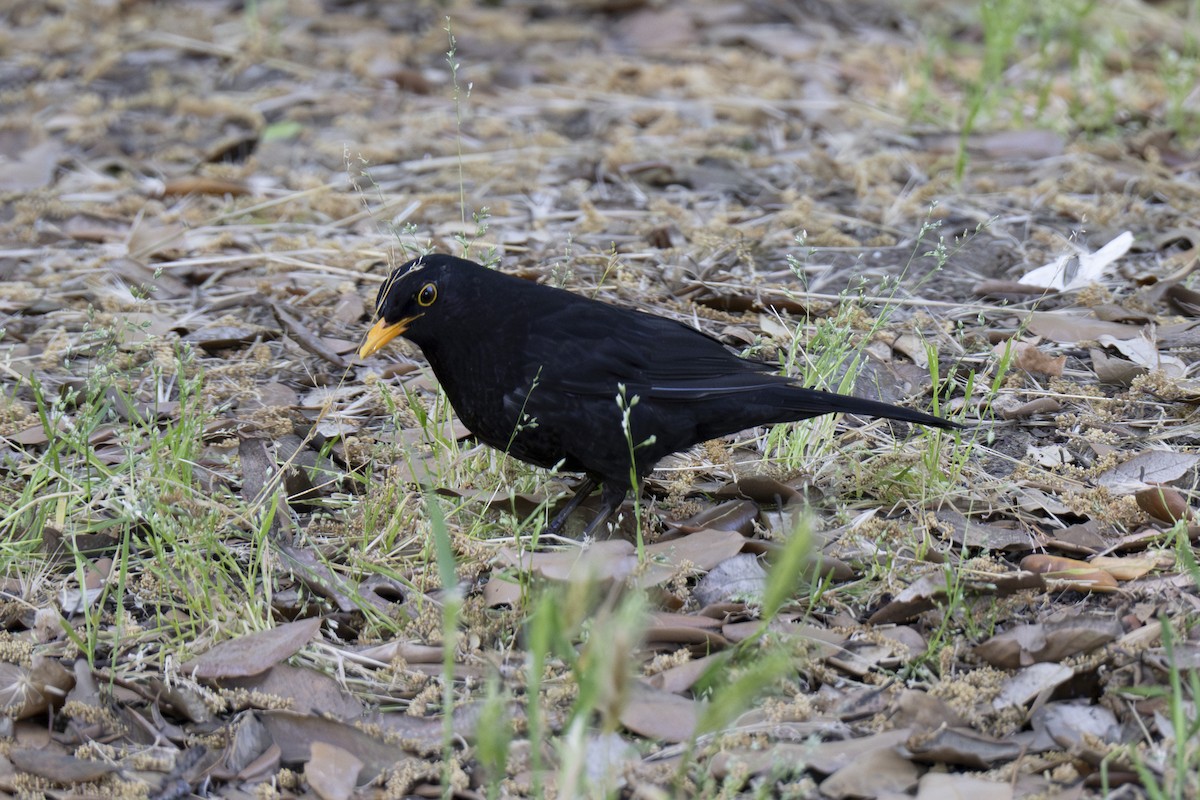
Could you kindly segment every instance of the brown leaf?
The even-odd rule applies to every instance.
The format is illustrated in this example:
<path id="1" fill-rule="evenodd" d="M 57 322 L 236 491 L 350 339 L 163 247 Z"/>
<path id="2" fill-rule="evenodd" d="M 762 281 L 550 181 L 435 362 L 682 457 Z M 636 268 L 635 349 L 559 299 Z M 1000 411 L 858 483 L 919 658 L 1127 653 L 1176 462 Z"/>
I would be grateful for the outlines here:
<path id="1" fill-rule="evenodd" d="M 1040 662 L 1021 668 L 1004 682 L 999 693 L 993 701 L 993 706 L 997 711 L 1013 706 L 1025 706 L 1033 703 L 1035 707 L 1049 697 L 1052 692 L 1075 676 L 1075 669 L 1058 663 L 1050 662 Z"/>
<path id="2" fill-rule="evenodd" d="M 984 779 L 967 774 L 930 771 L 923 775 L 919 781 L 916 796 L 917 800 L 989 800 L 1013 800 L 1016 796 L 1010 783 Z"/>
<path id="3" fill-rule="evenodd" d="M 841 652 L 849 637 L 847 634 L 834 631 L 806 622 L 801 614 L 780 614 L 769 622 L 766 629 L 768 633 L 788 637 L 795 637 L 809 645 L 809 655 L 817 659 L 824 659 Z M 723 626 L 722 632 L 728 640 L 735 643 L 760 634 L 763 628 L 761 620 L 749 620 L 744 622 L 729 623 Z"/>
<path id="4" fill-rule="evenodd" d="M 759 506 L 750 500 L 739 499 L 723 503 L 679 522 L 667 522 L 668 526 L 689 533 L 704 529 L 731 530 L 748 536 L 752 533 L 754 522 L 759 516 Z"/>
<path id="5" fill-rule="evenodd" d="M 1152 555 L 1115 557 L 1107 556 L 1098 556 L 1092 559 L 1089 563 L 1091 567 L 1101 570 L 1113 576 L 1117 581 L 1128 581 L 1135 580 L 1162 566 L 1171 567 L 1172 559 L 1168 556 L 1161 560 L 1165 563 L 1160 564 L 1160 558 Z"/>
<path id="6" fill-rule="evenodd" d="M 1026 129 L 985 133 L 972 133 L 965 142 L 968 152 L 982 158 L 998 159 L 1004 161 L 1023 160 L 1039 160 L 1061 155 L 1065 148 L 1065 140 L 1060 134 L 1047 130 Z M 941 154 L 954 154 L 962 144 L 959 134 L 941 133 L 927 133 L 917 136 L 917 143 L 929 152 Z"/>
<path id="7" fill-rule="evenodd" d="M 441 664 L 444 656 L 444 647 L 427 645 L 414 642 L 398 640 L 370 647 L 357 652 L 357 655 L 379 661 L 389 663 L 397 659 L 402 659 L 405 663 L 414 664 L 418 663 L 433 664 Z"/>
<path id="8" fill-rule="evenodd" d="M 239 434 L 238 455 L 242 473 L 242 498 L 249 504 L 253 504 L 262 499 L 278 466 L 268 451 L 266 440 L 262 437 Z"/>
<path id="9" fill-rule="evenodd" d="M 1020 419 L 1041 414 L 1047 415 L 1056 414 L 1061 411 L 1062 405 L 1057 399 L 1049 397 L 1040 397 L 1028 402 L 1017 402 L 1015 396 L 1008 396 L 1014 401 L 1010 403 L 1004 400 L 1005 396 L 1001 395 L 998 402 L 994 402 L 992 408 L 997 411 L 1002 419 Z"/>
<path id="10" fill-rule="evenodd" d="M 721 777 L 744 768 L 754 775 L 760 775 L 777 768 L 779 763 L 803 763 L 819 773 L 830 774 L 860 762 L 864 755 L 876 750 L 893 750 L 904 743 L 912 733 L 910 729 L 902 728 L 860 738 L 820 742 L 816 745 L 781 742 L 768 749 L 750 750 L 723 750 L 713 758 L 711 768 L 714 775 Z"/>
<path id="11" fill-rule="evenodd" d="M 304 766 L 304 776 L 309 786 L 321 800 L 348 800 L 354 791 L 358 777 L 364 764 L 350 752 L 335 745 L 320 741 L 313 741 L 310 747 L 311 758 Z"/>
<path id="12" fill-rule="evenodd" d="M 194 194 L 201 194 L 238 197 L 250 194 L 250 190 L 244 183 L 203 176 L 182 176 L 165 182 L 159 194 L 164 197 L 170 197 Z"/>
<path id="13" fill-rule="evenodd" d="M 869 750 L 856 758 L 850 763 L 840 768 L 818 785 L 823 795 L 834 798 L 847 798 L 874 797 L 886 793 L 905 794 L 917 784 L 921 769 L 891 747 L 880 747 Z M 838 744 L 850 745 L 858 740 Z"/>
<path id="14" fill-rule="evenodd" d="M 7 662 L 0 662 L 0 709 L 11 719 L 24 719 L 42 713 L 52 706 L 59 707 L 74 682 L 73 674 L 67 670 L 56 660 L 36 655 L 28 668 Z"/>
<path id="15" fill-rule="evenodd" d="M 148 687 L 162 707 L 171 711 L 174 715 L 190 722 L 199 723 L 208 723 L 214 716 L 214 712 L 205 701 L 210 695 L 206 692 L 201 692 L 198 685 L 189 681 L 173 680 L 169 685 L 162 679 L 156 678 L 148 682 Z"/>
<path id="16" fill-rule="evenodd" d="M 62 143 L 49 138 L 24 150 L 19 159 L 0 158 L 0 191 L 22 192 L 46 187 L 52 182 L 58 161 L 63 155 Z"/>
<path id="17" fill-rule="evenodd" d="M 1020 564 L 1022 569 L 1042 576 L 1046 581 L 1055 581 L 1055 588 L 1087 592 L 1112 592 L 1117 590 L 1117 581 L 1112 575 L 1086 562 L 1060 556 L 1041 554 L 1034 554 L 1024 557 Z"/>
<path id="18" fill-rule="evenodd" d="M 1010 761 L 1018 757 L 1023 751 L 1023 745 L 1008 739 L 999 739 L 962 727 L 938 729 L 930 733 L 914 734 L 904 745 L 919 760 L 931 763 L 950 764 L 978 769 L 987 769 L 999 762 Z"/>
<path id="19" fill-rule="evenodd" d="M 1054 377 L 1061 377 L 1066 361 L 1066 355 L 1054 357 L 1038 349 L 1036 345 L 1028 342 L 1008 342 L 995 345 L 993 349 L 998 356 L 1003 356 L 1011 349 L 1013 356 L 1013 364 L 1024 371 Z"/>
<path id="20" fill-rule="evenodd" d="M 947 508 L 937 512 L 936 517 L 939 522 L 951 528 L 950 538 L 956 545 L 993 550 L 1027 550 L 1037 544 L 1031 532 L 1016 522 L 998 523 L 982 523 L 972 520 L 960 512 Z"/>
<path id="21" fill-rule="evenodd" d="M 364 603 L 384 612 L 395 609 L 397 596 L 402 600 L 406 593 L 395 582 L 380 575 L 370 576 L 356 587 L 348 584 L 345 578 L 331 567 L 325 558 L 309 548 L 294 547 L 278 541 L 275 546 L 283 564 L 291 571 L 292 575 L 308 589 L 318 595 L 332 600 L 341 611 L 360 610 Z M 273 525 L 271 535 L 277 536 Z"/>
<path id="22" fill-rule="evenodd" d="M 1131 339 L 1138 336 L 1142 330 L 1141 326 L 1136 326 L 1098 320 L 1090 316 L 1065 312 L 1031 312 L 1028 318 L 1028 328 L 1031 333 L 1062 344 L 1075 344 L 1081 341 L 1097 340 L 1101 335 L 1109 335 L 1119 339 Z"/>
<path id="23" fill-rule="evenodd" d="M 1100 521 L 1090 520 L 1087 522 L 1073 525 L 1050 534 L 1054 538 L 1047 538 L 1044 543 L 1045 548 L 1070 552 L 1080 555 L 1092 555 L 1107 548 L 1110 544 L 1109 539 L 1102 534 Z"/>
<path id="24" fill-rule="evenodd" d="M 645 679 L 647 683 L 655 688 L 668 692 L 679 693 L 690 690 L 694 685 L 717 660 L 720 656 L 717 653 L 703 657 L 690 660 L 678 666 L 672 667 Z"/>
<path id="25" fill-rule="evenodd" d="M 82 759 L 55 749 L 47 748 L 32 749 L 26 748 L 14 748 L 7 753 L 9 759 L 18 770 L 50 780 L 59 785 L 96 781 L 118 770 L 117 765 L 102 761 Z"/>
<path id="26" fill-rule="evenodd" d="M 319 616 L 287 623 L 271 629 L 219 643 L 203 654 L 181 666 L 181 670 L 199 679 L 216 681 L 226 678 L 236 678 L 260 674 L 299 651 L 317 634 L 323 621 Z"/>
<path id="27" fill-rule="evenodd" d="M 581 547 L 570 547 L 560 550 L 534 553 L 517 551 L 511 548 L 503 548 L 500 552 L 500 559 L 509 565 L 535 574 L 545 579 L 559 582 L 590 580 L 602 581 L 621 580 L 632 575 L 638 567 L 635 546 L 626 540 L 607 540 L 591 543 Z"/>
<path id="28" fill-rule="evenodd" d="M 1135 498 L 1138 506 L 1157 520 L 1173 525 L 1181 520 L 1190 519 L 1194 516 L 1186 499 L 1178 490 L 1168 487 L 1151 487 L 1137 492 Z"/>
<path id="29" fill-rule="evenodd" d="M 243 689 L 287 701 L 289 709 L 296 712 L 329 715 L 342 720 L 355 720 L 365 712 L 362 703 L 352 695 L 335 679 L 321 672 L 284 663 L 278 663 L 264 672 L 254 676 L 222 679 L 221 684 L 223 689 Z"/>
<path id="30" fill-rule="evenodd" d="M 734 599 L 760 598 L 764 590 L 767 574 L 757 556 L 746 553 L 728 559 L 708 572 L 695 587 L 694 594 L 698 602 L 703 606 Z"/>
<path id="31" fill-rule="evenodd" d="M 748 499 L 764 505 L 771 505 L 778 506 L 805 499 L 796 489 L 771 477 L 759 475 L 740 478 L 736 483 L 721 489 L 716 494 L 717 498 L 732 497 Z"/>
<path id="32" fill-rule="evenodd" d="M 1082 614 L 1051 622 L 1018 625 L 987 640 L 975 648 L 976 655 L 994 666 L 1005 669 L 1013 669 L 1039 662 L 1056 662 L 1076 654 L 1089 652 L 1114 640 L 1123 633 L 1120 623 L 1110 615 Z"/>
<path id="33" fill-rule="evenodd" d="M 1183 313 L 1193 317 L 1200 316 L 1200 292 L 1177 283 L 1166 289 L 1165 295 L 1175 307 Z"/>
<path id="34" fill-rule="evenodd" d="M 1104 383 L 1129 386 L 1137 377 L 1147 374 L 1149 370 L 1145 367 L 1123 358 L 1112 356 L 1097 348 L 1090 348 L 1089 352 L 1098 380 Z"/>
<path id="35" fill-rule="evenodd" d="M 643 634 L 646 647 L 672 650 L 679 646 L 687 646 L 693 648 L 693 652 L 713 652 L 722 650 L 731 643 L 717 632 L 689 625 L 658 625 L 649 627 Z"/>
<path id="36" fill-rule="evenodd" d="M 1092 312 L 1098 319 L 1107 321 L 1124 322 L 1141 325 L 1147 325 L 1155 321 L 1154 316 L 1113 303 L 1090 306 Z"/>
<path id="37" fill-rule="evenodd" d="M 1153 327 L 1141 328 L 1138 336 L 1128 339 L 1121 339 L 1107 335 L 1098 336 L 1096 341 L 1105 346 L 1114 348 L 1136 365 L 1155 372 L 1160 371 L 1170 378 L 1182 378 L 1186 371 L 1186 366 L 1182 359 L 1172 355 L 1163 354 L 1160 349 L 1164 345 L 1156 338 Z"/>
<path id="38" fill-rule="evenodd" d="M 646 564 L 639 566 L 635 546 L 626 540 L 611 540 L 592 543 L 583 547 L 536 553 L 520 553 L 510 548 L 501 549 L 501 559 L 509 564 L 534 573 L 548 580 L 563 581 L 595 580 L 600 581 L 626 580 L 636 573 L 638 586 L 653 586 L 667 581 L 686 564 L 702 568 L 717 564 L 741 550 L 745 538 L 733 531 L 717 531 L 709 530 L 657 543 L 645 548 Z"/>
<path id="39" fill-rule="evenodd" d="M 219 762 L 212 771 L 215 778 L 226 780 L 261 780 L 279 768 L 281 761 L 281 751 L 278 745 L 271 741 L 270 733 L 254 712 L 244 712 L 235 716 L 229 725 L 225 749 L 221 752 Z"/>
<path id="40" fill-rule="evenodd" d="M 340 295 L 336 304 L 328 313 L 329 319 L 338 323 L 344 328 L 358 324 L 367 313 L 363 298 L 356 292 L 348 292 Z"/>
<path id="41" fill-rule="evenodd" d="M 34 447 L 47 444 L 51 440 L 43 425 L 40 423 L 15 433 L 8 437 L 14 443 L 27 447 Z M 56 427 L 60 432 L 70 429 L 65 419 L 58 419 Z"/>
<path id="42" fill-rule="evenodd" d="M 490 608 L 497 608 L 504 607 L 517 608 L 524 595 L 525 591 L 518 581 L 506 579 L 503 575 L 492 574 L 484 585 L 482 590 L 485 603 Z"/>
<path id="43" fill-rule="evenodd" d="M 688 535 L 663 540 L 645 548 L 647 558 L 663 559 L 672 564 L 690 563 L 700 570 L 710 570 L 741 552 L 747 540 L 741 533 L 731 530 L 716 530 L 708 529 L 694 532 Z"/>
<path id="44" fill-rule="evenodd" d="M 196 345 L 206 351 L 210 352 L 252 344 L 260 338 L 267 339 L 277 339 L 277 332 L 259 328 L 255 326 L 212 325 L 185 335 L 181 337 L 181 341 Z"/>
<path id="45" fill-rule="evenodd" d="M 92 214 L 76 214 L 63 221 L 61 226 L 63 233 L 78 241 L 101 243 L 105 242 L 124 241 L 129 237 L 130 225 L 126 220 L 102 217 Z"/>
<path id="46" fill-rule="evenodd" d="M 1139 491 L 1157 486 L 1149 486 L 1168 483 L 1181 478 L 1200 463 L 1200 454 L 1186 453 L 1169 450 L 1147 450 L 1100 474 L 1097 478 L 1097 483 L 1115 494 L 1135 494 Z"/>
<path id="47" fill-rule="evenodd" d="M 684 698 L 676 694 L 659 690 L 644 683 L 636 683 L 631 700 L 621 710 L 620 723 L 628 729 L 642 736 L 665 742 L 683 742 L 689 740 L 695 732 L 699 717 L 699 709 L 695 701 Z"/>
<path id="48" fill-rule="evenodd" d="M 906 587 L 889 602 L 874 612 L 868 620 L 868 624 L 877 625 L 907 621 L 932 608 L 945 597 L 946 587 L 944 575 L 938 573 L 924 575 Z"/>
<path id="49" fill-rule="evenodd" d="M 1122 726 L 1111 710 L 1100 705 L 1062 702 L 1047 704 L 1032 715 L 1031 726 L 1036 730 L 1044 730 L 1062 750 L 1082 755 L 1093 765 L 1098 766 L 1106 753 L 1096 751 L 1096 744 L 1117 744 L 1123 739 Z M 1092 754 L 1092 758 L 1087 758 L 1088 753 Z"/>
<path id="50" fill-rule="evenodd" d="M 1035 295 L 1053 295 L 1058 294 L 1058 290 L 1049 287 L 1035 286 L 1012 280 L 991 279 L 977 282 L 972 288 L 972 292 L 978 297 L 999 297 Z"/>
<path id="51" fill-rule="evenodd" d="M 258 716 L 281 752 L 281 761 L 286 764 L 306 763 L 311 757 L 311 749 L 314 743 L 321 742 L 354 754 L 362 763 L 359 780 L 371 781 L 388 769 L 402 769 L 407 765 L 418 768 L 422 762 L 406 753 L 394 743 L 386 742 L 348 724 L 315 716 L 285 711 L 273 710 L 258 712 Z"/>
<path id="52" fill-rule="evenodd" d="M 963 726 L 967 722 L 943 700 L 923 690 L 904 689 L 890 707 L 889 721 L 893 726 L 911 728 L 915 731 L 931 731 L 947 726 Z"/>

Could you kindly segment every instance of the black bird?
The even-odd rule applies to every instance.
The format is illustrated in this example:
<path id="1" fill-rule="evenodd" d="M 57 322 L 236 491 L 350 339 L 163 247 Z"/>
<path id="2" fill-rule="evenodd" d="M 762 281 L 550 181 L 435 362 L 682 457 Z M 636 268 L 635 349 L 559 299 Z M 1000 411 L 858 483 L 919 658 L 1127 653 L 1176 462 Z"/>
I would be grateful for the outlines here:
<path id="1" fill-rule="evenodd" d="M 770 365 L 737 357 L 715 338 L 674 320 L 611 305 L 505 274 L 461 258 L 434 254 L 415 259 L 396 269 L 378 291 L 376 321 L 358 354 L 367 358 L 400 334 L 419 346 L 459 417 L 477 439 L 512 456 L 538 466 L 585 473 L 586 479 L 544 532 L 559 533 L 567 517 L 599 483 L 603 488 L 601 511 L 583 533 L 590 536 L 616 512 L 629 491 L 667 455 L 699 443 L 756 426 L 794 421 L 835 412 L 862 414 L 951 429 L 963 426 L 928 414 L 880 402 L 805 388 L 771 371 Z"/>

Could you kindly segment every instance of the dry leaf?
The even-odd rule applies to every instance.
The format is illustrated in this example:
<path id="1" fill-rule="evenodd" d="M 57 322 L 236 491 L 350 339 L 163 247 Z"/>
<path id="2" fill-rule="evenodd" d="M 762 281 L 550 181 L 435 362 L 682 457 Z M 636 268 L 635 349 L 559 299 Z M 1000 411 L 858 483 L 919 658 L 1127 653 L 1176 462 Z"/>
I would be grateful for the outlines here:
<path id="1" fill-rule="evenodd" d="M 1097 477 L 1097 483 L 1115 494 L 1123 495 L 1132 494 L 1180 479 L 1200 463 L 1200 455 L 1167 450 L 1147 450 L 1106 471 Z"/>
<path id="2" fill-rule="evenodd" d="M 1139 507 L 1157 520 L 1173 525 L 1181 520 L 1190 519 L 1194 516 L 1186 499 L 1178 490 L 1168 487 L 1151 487 L 1137 492 L 1135 498 Z"/>
<path id="3" fill-rule="evenodd" d="M 304 776 L 310 788 L 322 800 L 348 800 L 354 791 L 358 777 L 363 767 L 363 763 L 351 753 L 335 745 L 320 741 L 314 741 L 310 748 L 311 758 L 304 766 Z"/>
<path id="4" fill-rule="evenodd" d="M 227 678 L 220 681 L 223 689 L 243 689 L 286 701 L 290 710 L 298 712 L 332 716 L 342 720 L 353 720 L 362 716 L 365 710 L 363 704 L 351 694 L 334 678 L 315 670 L 283 663 L 278 663 L 264 673 L 243 678 Z"/>
<path id="5" fill-rule="evenodd" d="M 711 767 L 713 774 L 719 777 L 745 769 L 752 775 L 761 775 L 777 768 L 779 763 L 803 763 L 821 774 L 832 774 L 842 769 L 861 763 L 865 754 L 878 750 L 891 750 L 902 745 L 912 733 L 911 729 L 901 728 L 882 733 L 853 739 L 826 741 L 813 745 L 781 742 L 766 750 L 735 750 L 731 748 L 722 751 L 713 759 Z"/>
<path id="6" fill-rule="evenodd" d="M 1134 237 L 1129 231 L 1120 234 L 1093 254 L 1080 250 L 1074 253 L 1061 256 L 1049 264 L 1030 271 L 1018 280 L 1024 284 L 1066 291 L 1085 287 L 1100 280 L 1117 260 L 1127 253 L 1132 245 Z"/>
<path id="7" fill-rule="evenodd" d="M 1089 354 L 1098 380 L 1103 383 L 1122 385 L 1129 385 L 1139 376 L 1147 373 L 1148 369 L 1125 359 L 1108 355 L 1102 350 L 1095 348 L 1089 348 Z"/>
<path id="8" fill-rule="evenodd" d="M 930 771 L 921 777 L 917 789 L 916 800 L 1014 800 L 1015 794 L 1010 781 L 999 782 L 960 773 L 950 773 Z"/>
<path id="9" fill-rule="evenodd" d="M 322 621 L 318 616 L 280 625 L 266 631 L 251 634 L 217 644 L 203 654 L 181 666 L 181 671 L 202 680 L 216 680 L 256 675 L 263 672 L 294 654 L 307 644 L 319 631 Z"/>
<path id="10" fill-rule="evenodd" d="M 620 716 L 621 725 L 641 736 L 667 742 L 686 742 L 694 735 L 701 711 L 696 702 L 672 693 L 660 690 L 643 683 L 635 684 L 633 695 L 622 710 Z"/>
<path id="11" fill-rule="evenodd" d="M 50 138 L 26 149 L 16 161 L 0 156 L 0 191 L 22 192 L 44 188 L 52 182 L 58 161 L 63 156 L 63 147 L 61 142 Z"/>
<path id="12" fill-rule="evenodd" d="M 1153 326 L 1141 330 L 1138 336 L 1130 339 L 1118 339 L 1109 335 L 1102 335 L 1096 338 L 1100 344 L 1115 348 L 1134 363 L 1151 371 L 1160 370 L 1169 377 L 1180 378 L 1186 374 L 1186 365 L 1178 357 L 1161 354 L 1157 343 L 1153 335 Z"/>
<path id="13" fill-rule="evenodd" d="M 27 668 L 7 662 L 0 662 L 0 708 L 8 718 L 19 720 L 27 718 L 43 712 L 50 708 L 61 706 L 74 681 L 73 674 L 56 660 L 39 655 L 34 657 L 31 666 Z"/>
<path id="14" fill-rule="evenodd" d="M 899 592 L 891 601 L 880 608 L 868 619 L 868 624 L 875 625 L 905 622 L 932 608 L 945 597 L 946 589 L 945 576 L 941 573 L 924 575 Z"/>
<path id="15" fill-rule="evenodd" d="M 1169 557 L 1162 559 L 1153 555 L 1120 557 L 1098 556 L 1092 559 L 1089 563 L 1091 567 L 1102 570 L 1110 574 L 1118 581 L 1128 581 L 1135 580 L 1144 576 L 1150 572 L 1163 566 L 1162 561 L 1165 560 L 1165 566 L 1169 567 L 1173 560 Z"/>
<path id="16" fill-rule="evenodd" d="M 997 356 L 1004 357 L 1010 350 L 1013 354 L 1013 365 L 1027 372 L 1056 377 L 1061 376 L 1066 362 L 1066 355 L 1054 357 L 1038 349 L 1033 343 L 1027 342 L 1009 342 L 996 344 L 993 349 Z"/>
<path id="17" fill-rule="evenodd" d="M 688 691 L 721 656 L 718 653 L 704 657 L 690 660 L 678 666 L 672 667 L 645 679 L 647 683 L 653 687 L 667 692 L 678 693 Z"/>
<path id="18" fill-rule="evenodd" d="M 8 758 L 16 768 L 24 772 L 47 779 L 59 785 L 65 785 L 97 781 L 117 770 L 118 766 L 106 761 L 82 759 L 53 748 L 30 749 L 26 748 L 13 748 L 7 754 Z"/>
<path id="19" fill-rule="evenodd" d="M 244 196 L 250 193 L 249 189 L 244 183 L 203 176 L 183 176 L 166 181 L 161 188 L 160 195 L 164 197 L 170 197 L 194 194 L 204 194 L 237 197 Z"/>
<path id="20" fill-rule="evenodd" d="M 1123 632 L 1119 622 L 1109 615 L 1081 614 L 1064 619 L 1041 623 L 1018 625 L 987 640 L 975 648 L 975 654 L 988 663 L 1003 669 L 1013 669 L 1044 661 L 1057 662 L 1074 655 L 1089 652 L 1118 638 Z"/>
<path id="21" fill-rule="evenodd" d="M 1040 397 L 1028 402 L 1022 402 L 1013 394 L 1002 394 L 992 403 L 992 407 L 1004 420 L 1020 419 L 1039 414 L 1047 415 L 1056 414 L 1061 411 L 1062 405 L 1057 399 L 1050 397 Z"/>
<path id="22" fill-rule="evenodd" d="M 280 756 L 283 763 L 300 764 L 310 760 L 313 743 L 321 742 L 353 754 L 362 764 L 360 779 L 365 782 L 373 780 L 387 770 L 419 767 L 423 762 L 408 754 L 394 743 L 373 736 L 348 724 L 315 716 L 285 711 L 270 710 L 257 713 L 273 742 L 280 748 Z"/>
<path id="23" fill-rule="evenodd" d="M 697 601 L 703 606 L 734 600 L 754 602 L 760 599 L 764 590 L 767 573 L 756 556 L 747 553 L 730 558 L 707 573 L 695 587 L 694 592 Z"/>
<path id="24" fill-rule="evenodd" d="M 1063 557 L 1041 554 L 1034 554 L 1024 557 L 1020 564 L 1022 569 L 1042 576 L 1047 582 L 1054 581 L 1054 589 L 1070 589 L 1078 591 L 1107 592 L 1116 591 L 1117 581 L 1111 574 L 1096 568 L 1091 563 Z"/>
<path id="25" fill-rule="evenodd" d="M 750 500 L 739 499 L 723 503 L 715 507 L 707 509 L 685 520 L 666 523 L 671 527 L 690 533 L 704 529 L 731 530 L 749 536 L 753 531 L 754 523 L 760 513 L 759 506 Z"/>
<path id="26" fill-rule="evenodd" d="M 688 535 L 663 540 L 645 548 L 647 558 L 662 559 L 672 564 L 680 565 L 688 563 L 701 570 L 710 570 L 741 552 L 747 540 L 741 533 L 733 530 L 720 530 L 708 529 L 694 532 Z"/>
<path id="27" fill-rule="evenodd" d="M 1074 753 L 1084 753 L 1098 743 L 1115 744 L 1123 740 L 1122 727 L 1110 709 L 1095 704 L 1058 702 L 1047 705 L 1032 715 L 1031 723 L 1035 730 L 1044 730 L 1061 749 Z M 1099 753 L 1101 759 L 1105 754 Z"/>
<path id="28" fill-rule="evenodd" d="M 834 798 L 850 798 L 873 797 L 886 793 L 905 794 L 917 784 L 921 769 L 891 748 L 877 748 L 869 751 L 856 758 L 853 763 L 840 768 L 819 784 L 822 795 Z"/>
<path id="29" fill-rule="evenodd" d="M 930 733 L 916 733 L 904 744 L 915 758 L 923 762 L 951 764 L 977 769 L 988 769 L 999 763 L 1012 760 L 1020 756 L 1024 749 L 1021 744 L 1010 739 L 999 739 L 962 727 L 942 727 Z"/>
<path id="30" fill-rule="evenodd" d="M 1031 312 L 1027 318 L 1028 329 L 1031 333 L 1062 344 L 1075 344 L 1082 341 L 1094 341 L 1103 335 L 1109 335 L 1119 339 L 1131 339 L 1139 335 L 1142 327 L 1098 320 L 1090 315 L 1068 312 Z"/>
<path id="31" fill-rule="evenodd" d="M 1012 706 L 1025 706 L 1046 699 L 1054 690 L 1074 677 L 1076 673 L 1073 668 L 1054 662 L 1040 662 L 1021 668 L 1013 675 L 1006 679 L 999 693 L 992 702 L 993 708 L 1000 710 Z"/>

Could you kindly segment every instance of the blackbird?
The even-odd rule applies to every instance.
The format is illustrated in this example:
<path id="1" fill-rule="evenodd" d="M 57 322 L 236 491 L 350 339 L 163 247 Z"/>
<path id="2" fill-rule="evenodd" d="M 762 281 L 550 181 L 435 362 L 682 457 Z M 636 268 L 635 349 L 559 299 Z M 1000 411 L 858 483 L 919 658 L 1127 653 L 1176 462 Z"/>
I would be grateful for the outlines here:
<path id="1" fill-rule="evenodd" d="M 586 479 L 544 532 L 559 534 L 566 519 L 599 483 L 602 487 L 601 510 L 583 534 L 589 537 L 616 512 L 629 492 L 665 455 L 755 426 L 789 422 L 835 412 L 863 414 L 949 429 L 963 426 L 928 414 L 872 400 L 805 388 L 771 371 L 771 365 L 737 357 L 715 338 L 675 320 L 618 307 L 515 277 L 448 255 L 425 255 L 397 268 L 378 291 L 377 318 L 358 354 L 364 359 L 401 334 L 419 346 L 460 419 L 478 440 L 532 465 L 584 473 Z"/>

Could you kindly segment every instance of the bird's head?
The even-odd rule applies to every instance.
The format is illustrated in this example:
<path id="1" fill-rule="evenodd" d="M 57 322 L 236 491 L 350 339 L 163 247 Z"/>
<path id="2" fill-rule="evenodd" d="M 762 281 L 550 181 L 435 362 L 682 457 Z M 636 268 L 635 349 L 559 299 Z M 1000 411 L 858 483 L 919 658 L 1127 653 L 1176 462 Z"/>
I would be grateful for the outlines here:
<path id="1" fill-rule="evenodd" d="M 360 358 L 366 358 L 379 350 L 395 338 L 410 331 L 415 325 L 419 331 L 422 318 L 437 311 L 447 300 L 447 283 L 451 274 L 459 264 L 469 263 L 450 256 L 434 254 L 420 257 L 396 268 L 380 288 L 376 303 L 376 322 L 367 334 L 358 354 Z"/>

